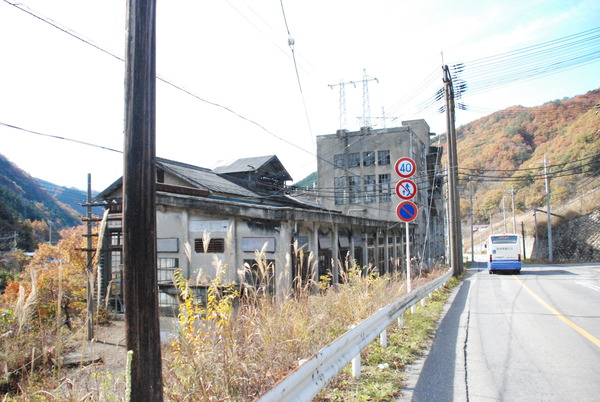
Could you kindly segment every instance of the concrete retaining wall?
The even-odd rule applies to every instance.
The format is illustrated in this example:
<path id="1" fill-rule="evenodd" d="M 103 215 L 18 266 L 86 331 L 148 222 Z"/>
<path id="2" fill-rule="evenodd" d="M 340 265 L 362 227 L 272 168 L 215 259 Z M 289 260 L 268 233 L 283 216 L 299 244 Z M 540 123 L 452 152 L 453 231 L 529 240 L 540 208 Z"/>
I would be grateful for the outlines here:
<path id="1" fill-rule="evenodd" d="M 580 216 L 568 221 L 562 221 L 552 227 L 553 253 L 553 262 L 593 262 L 600 261 L 600 208 L 599 208 L 588 214 Z M 538 244 L 534 244 L 532 258 L 540 260 L 548 260 L 547 233 L 538 235 Z"/>

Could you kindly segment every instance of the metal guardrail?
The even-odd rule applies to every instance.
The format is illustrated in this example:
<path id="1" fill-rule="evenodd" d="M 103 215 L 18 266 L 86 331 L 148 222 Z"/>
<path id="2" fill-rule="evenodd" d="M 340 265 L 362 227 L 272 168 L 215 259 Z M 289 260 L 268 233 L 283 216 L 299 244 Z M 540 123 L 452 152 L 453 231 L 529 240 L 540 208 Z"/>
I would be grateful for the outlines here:
<path id="1" fill-rule="evenodd" d="M 445 284 L 452 274 L 450 269 L 446 274 L 398 299 L 380 310 L 330 344 L 326 346 L 310 358 L 285 378 L 278 383 L 269 391 L 260 397 L 259 402 L 300 401 L 310 401 L 336 375 L 348 364 L 354 359 L 360 359 L 360 352 L 380 335 L 386 333 L 386 329 L 408 309 Z"/>

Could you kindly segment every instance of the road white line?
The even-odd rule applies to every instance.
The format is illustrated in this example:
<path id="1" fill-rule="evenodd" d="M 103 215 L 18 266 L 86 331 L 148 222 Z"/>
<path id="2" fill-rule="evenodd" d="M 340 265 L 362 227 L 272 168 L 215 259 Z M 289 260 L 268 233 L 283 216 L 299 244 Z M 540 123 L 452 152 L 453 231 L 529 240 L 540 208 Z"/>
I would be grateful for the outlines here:
<path id="1" fill-rule="evenodd" d="M 589 288 L 593 290 L 598 291 L 600 292 L 600 286 L 595 285 L 587 282 L 576 281 L 575 283 Z"/>

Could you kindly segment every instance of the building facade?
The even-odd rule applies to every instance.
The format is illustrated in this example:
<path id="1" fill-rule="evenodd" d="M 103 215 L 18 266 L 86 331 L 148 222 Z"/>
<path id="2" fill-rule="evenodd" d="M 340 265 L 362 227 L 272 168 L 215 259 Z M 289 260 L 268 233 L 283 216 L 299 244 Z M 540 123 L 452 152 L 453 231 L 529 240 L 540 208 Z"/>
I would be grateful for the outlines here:
<path id="1" fill-rule="evenodd" d="M 403 270 L 406 242 L 420 248 L 429 230 L 418 227 L 424 222 L 434 228 L 442 214 L 428 220 L 423 217 L 433 215 L 433 201 L 441 191 L 435 187 L 436 175 L 419 178 L 419 205 L 430 204 L 432 208 L 420 212 L 418 223 L 412 224 L 409 238 L 391 210 L 397 197 L 393 193 L 393 161 L 407 148 L 418 162 L 418 169 L 423 172 L 437 172 L 441 150 L 432 158 L 433 149 L 428 146 L 428 128 L 424 121 L 417 121 L 408 129 L 403 127 L 391 132 L 370 131 L 318 137 L 319 169 L 319 187 L 332 188 L 331 192 L 320 196 L 317 203 L 312 198 L 300 196 L 284 185 L 292 179 L 275 155 L 241 159 L 228 166 L 212 170 L 165 159 L 156 159 L 157 276 L 161 291 L 159 305 L 164 313 L 176 307 L 173 273 L 178 268 L 197 290 L 205 289 L 217 276 L 224 283 L 235 283 L 250 289 L 262 288 L 283 298 L 298 286 L 309 286 L 316 292 L 322 276 L 326 275 L 333 284 L 344 280 L 344 271 L 355 266 L 385 274 Z M 95 197 L 107 206 L 102 225 L 102 249 L 98 280 L 99 300 L 108 300 L 115 309 L 122 309 L 121 285 L 122 271 L 122 178 Z M 363 137 L 375 140 L 360 148 L 352 142 Z M 336 186 L 341 176 L 353 188 Z M 443 250 L 436 250 L 435 257 L 443 256 Z M 328 158 L 330 163 L 321 163 Z"/>
<path id="2" fill-rule="evenodd" d="M 402 121 L 402 126 L 375 130 L 367 127 L 355 132 L 339 129 L 336 134 L 317 136 L 319 203 L 329 209 L 337 210 L 346 215 L 358 216 L 387 222 L 386 227 L 393 237 L 403 237 L 400 232 L 404 225 L 397 216 L 397 205 L 403 201 L 396 193 L 396 183 L 401 179 L 395 171 L 395 164 L 398 159 L 405 157 L 411 158 L 416 163 L 416 173 L 410 179 L 416 183 L 417 191 L 412 201 L 418 206 L 419 212 L 417 218 L 410 224 L 412 240 L 414 240 L 414 255 L 422 261 L 440 261 L 444 259 L 445 253 L 444 227 L 445 217 L 442 190 L 443 179 L 441 165 L 442 148 L 430 146 L 430 129 L 425 120 Z M 375 261 L 382 261 L 379 256 Z"/>

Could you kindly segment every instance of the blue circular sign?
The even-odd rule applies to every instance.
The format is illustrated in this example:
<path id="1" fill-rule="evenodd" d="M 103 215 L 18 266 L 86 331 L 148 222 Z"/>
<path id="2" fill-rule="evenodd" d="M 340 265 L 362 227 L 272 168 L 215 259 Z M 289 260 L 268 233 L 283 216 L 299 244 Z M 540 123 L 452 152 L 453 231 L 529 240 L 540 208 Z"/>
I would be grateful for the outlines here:
<path id="1" fill-rule="evenodd" d="M 414 220 L 418 215 L 418 207 L 413 202 L 409 201 L 404 201 L 397 206 L 397 215 L 400 220 L 406 222 L 410 222 Z"/>

